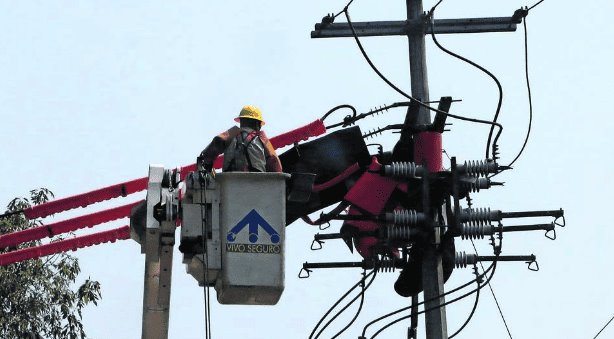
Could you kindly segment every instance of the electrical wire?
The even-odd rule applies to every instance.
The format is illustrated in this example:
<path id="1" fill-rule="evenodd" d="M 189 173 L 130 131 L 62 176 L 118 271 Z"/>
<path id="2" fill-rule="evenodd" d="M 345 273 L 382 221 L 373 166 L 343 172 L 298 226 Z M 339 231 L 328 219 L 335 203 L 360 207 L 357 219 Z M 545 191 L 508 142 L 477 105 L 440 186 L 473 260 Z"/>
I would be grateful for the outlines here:
<path id="1" fill-rule="evenodd" d="M 433 12 L 443 1 L 444 0 L 440 0 L 431 8 L 431 12 Z"/>
<path id="2" fill-rule="evenodd" d="M 493 119 L 493 123 L 497 122 L 501 109 L 503 98 L 503 92 L 501 84 L 497 77 L 485 68 L 482 66 L 462 56 L 447 49 L 440 44 L 436 37 L 434 30 L 434 12 L 436 8 L 443 0 L 440 0 L 431 10 L 429 14 L 431 29 L 431 36 L 433 41 L 438 48 L 447 54 L 467 63 L 477 68 L 486 74 L 493 79 L 496 84 L 498 89 L 499 95 L 497 106 Z M 489 156 L 489 151 L 494 130 L 494 125 L 492 125 L 489 132 L 486 148 L 486 158 L 490 157 Z M 493 145 L 496 144 L 501 133 L 501 129 L 494 138 Z M 495 156 L 493 153 L 493 159 Z"/>
<path id="3" fill-rule="evenodd" d="M 598 337 L 605 329 L 614 319 L 614 315 L 602 328 L 593 338 L 594 339 Z"/>
<path id="4" fill-rule="evenodd" d="M 463 299 L 475 293 L 486 285 L 486 284 L 482 284 L 476 289 L 461 296 L 446 302 L 438 306 L 432 307 L 421 311 L 415 314 L 419 315 L 448 305 Z M 376 338 L 378 335 L 388 328 L 399 322 L 407 319 L 411 317 L 414 313 L 413 312 L 408 315 L 395 320 L 386 325 L 378 330 L 371 338 L 372 339 Z M 496 261 L 494 261 L 492 265 L 493 267 L 491 274 L 487 280 L 487 283 L 492 279 L 496 270 Z"/>
<path id="5" fill-rule="evenodd" d="M 351 110 L 352 110 L 352 116 L 347 115 L 343 122 L 327 126 L 324 127 L 327 129 L 331 129 L 340 126 L 344 126 L 346 123 L 345 119 L 355 119 L 357 114 L 357 110 L 351 105 L 347 104 L 343 104 L 335 107 L 331 109 L 320 118 L 322 122 L 331 114 L 336 111 L 343 108 L 347 108 Z"/>
<path id="6" fill-rule="evenodd" d="M 326 327 L 330 324 L 349 307 L 353 304 L 358 297 L 362 298 L 361 299 L 357 311 L 354 316 L 348 324 L 332 337 L 332 339 L 339 337 L 342 334 L 353 324 L 359 315 L 362 310 L 364 303 L 364 294 L 369 288 L 373 282 L 377 275 L 377 271 L 371 278 L 369 282 L 365 287 L 364 279 L 361 284 L 361 291 L 358 296 L 353 299 L 342 309 L 322 328 L 317 337 L 324 331 Z M 363 274 L 364 277 L 364 271 Z"/>
<path id="7" fill-rule="evenodd" d="M 541 0 L 539 1 L 533 5 L 528 8 L 528 12 L 529 11 L 541 4 L 544 0 Z"/>
<path id="8" fill-rule="evenodd" d="M 346 11 L 347 11 L 347 10 L 354 0 L 350 0 L 346 5 L 343 10 L 339 11 L 336 15 L 334 15 L 333 19 L 337 18 L 338 16 Z"/>
<path id="9" fill-rule="evenodd" d="M 499 303 L 493 288 L 489 280 L 487 284 L 489 288 L 497 307 L 507 332 L 510 339 L 513 339 L 511 333 L 505 318 L 501 307 Z M 477 249 L 473 240 L 471 238 L 471 242 L 475 252 L 476 256 L 479 256 Z M 483 271 L 484 271 L 484 267 L 482 263 L 480 261 L 480 265 Z"/>
<path id="10" fill-rule="evenodd" d="M 210 303 L 210 298 L 208 276 L 208 257 L 207 240 L 208 236 L 206 228 L 207 217 L 206 204 L 206 195 L 205 190 L 206 186 L 207 174 L 198 173 L 201 177 L 201 226 L 202 238 L 204 254 L 203 255 L 203 277 L 204 281 L 203 288 L 203 292 L 205 308 L 204 307 L 205 329 L 205 339 L 211 339 L 211 334 Z"/>
<path id="11" fill-rule="evenodd" d="M 477 308 L 477 306 L 479 302 L 480 293 L 480 289 L 478 287 L 476 295 L 476 296 L 473 307 L 467 319 L 466 320 L 463 324 L 455 333 L 448 337 L 448 339 L 451 339 L 458 335 L 467 326 L 471 320 Z M 478 266 L 474 265 L 474 273 L 477 278 L 478 274 L 477 267 Z M 478 281 L 478 285 L 479 287 L 479 279 Z"/>
<path id="12" fill-rule="evenodd" d="M 339 305 L 351 292 L 366 280 L 369 276 L 374 275 L 376 271 L 374 270 L 373 270 L 365 276 L 354 285 L 343 295 L 337 300 L 321 318 L 315 326 L 310 334 L 309 339 L 312 339 L 315 333 L 318 328 L 322 323 L 327 316 L 331 313 L 333 309 Z M 320 334 L 319 332 L 318 335 Z"/>
<path id="13" fill-rule="evenodd" d="M 453 118 L 476 123 L 487 124 L 492 126 L 496 126 L 500 129 L 498 134 L 502 134 L 503 126 L 496 122 L 489 121 L 452 114 L 428 105 L 425 103 L 409 95 L 395 85 L 383 75 L 370 59 L 358 37 L 351 20 L 347 5 L 342 12 L 344 12 L 354 38 L 361 53 L 374 72 L 388 85 L 397 92 L 408 99 L 412 100 L 421 106 L 437 113 Z"/>
<path id="14" fill-rule="evenodd" d="M 516 162 L 523 152 L 528 142 L 531 130 L 532 124 L 533 114 L 533 110 L 531 90 L 530 84 L 528 62 L 528 37 L 526 15 L 523 20 L 524 34 L 524 43 L 525 65 L 525 75 L 528 95 L 529 111 L 529 120 L 528 127 L 525 139 L 523 144 L 520 150 L 516 156 L 509 164 L 510 167 Z"/>
<path id="15" fill-rule="evenodd" d="M 481 280 L 490 270 L 494 268 L 494 261 L 486 271 L 482 273 L 479 277 L 464 284 L 444 293 L 440 295 L 423 301 L 414 306 L 419 306 L 429 302 L 456 292 L 472 284 L 480 279 Z M 364 337 L 368 328 L 372 325 L 384 319 L 412 308 L 412 306 L 408 306 L 389 313 L 373 320 L 363 327 L 362 336 Z"/>
<path id="16" fill-rule="evenodd" d="M 365 291 L 364 284 L 361 284 L 362 290 L 360 296 L 360 302 L 357 311 L 354 316 L 348 324 L 334 336 L 331 338 L 333 339 L 337 338 L 349 328 L 355 321 L 360 314 L 362 310 L 362 308 L 364 304 L 364 295 Z"/>

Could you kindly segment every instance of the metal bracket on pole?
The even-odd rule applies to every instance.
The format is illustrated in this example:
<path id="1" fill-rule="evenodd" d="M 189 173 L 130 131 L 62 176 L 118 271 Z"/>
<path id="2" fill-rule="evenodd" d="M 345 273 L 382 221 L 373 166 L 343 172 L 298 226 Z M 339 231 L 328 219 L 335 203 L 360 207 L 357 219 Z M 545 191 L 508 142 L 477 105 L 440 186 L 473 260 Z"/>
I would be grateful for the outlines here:
<path id="1" fill-rule="evenodd" d="M 166 170 L 161 166 L 151 165 L 149 169 L 149 179 L 146 202 L 147 209 L 145 234 L 141 250 L 145 255 L 142 338 L 147 339 L 168 339 L 169 313 L 173 249 L 175 238 L 175 222 L 171 220 L 173 216 L 167 213 L 166 218 L 160 220 L 156 212 L 163 206 L 170 208 L 173 203 L 174 195 L 162 186 Z"/>

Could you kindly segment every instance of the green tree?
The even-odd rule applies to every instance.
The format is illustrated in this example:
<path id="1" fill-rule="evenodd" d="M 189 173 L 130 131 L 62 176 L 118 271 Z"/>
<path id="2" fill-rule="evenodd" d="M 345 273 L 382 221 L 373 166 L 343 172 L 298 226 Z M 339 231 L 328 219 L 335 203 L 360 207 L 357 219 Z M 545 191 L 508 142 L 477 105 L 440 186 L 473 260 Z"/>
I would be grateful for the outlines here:
<path id="1" fill-rule="evenodd" d="M 0 267 L 0 338 L 85 338 L 86 336 L 82 323 L 82 308 L 91 303 L 96 305 L 101 296 L 99 283 L 88 278 L 77 289 L 75 283 L 80 270 L 77 258 L 65 253 L 61 253 L 44 258 L 30 260 Z M 54 194 L 45 188 L 30 191 L 30 198 L 16 198 L 7 205 L 8 212 L 21 210 L 48 201 Z M 16 214 L 0 220 L 0 235 L 42 225 L 40 220 L 29 221 L 20 214 Z M 16 249 L 40 245 L 40 240 L 19 245 Z M 0 248 L 1 254 L 16 248 Z M 56 238 L 52 241 L 61 240 Z"/>

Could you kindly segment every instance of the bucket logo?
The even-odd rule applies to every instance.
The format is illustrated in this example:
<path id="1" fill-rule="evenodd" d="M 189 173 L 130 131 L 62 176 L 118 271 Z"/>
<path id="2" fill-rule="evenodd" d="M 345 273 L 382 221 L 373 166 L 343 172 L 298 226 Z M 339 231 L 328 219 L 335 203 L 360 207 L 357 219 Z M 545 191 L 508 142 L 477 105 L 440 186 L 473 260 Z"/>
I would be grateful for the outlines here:
<path id="1" fill-rule="evenodd" d="M 280 236 L 278 232 L 261 216 L 257 213 L 255 209 L 253 209 L 242 219 L 228 232 L 227 237 L 227 242 L 233 242 L 236 240 L 237 234 L 247 227 L 249 232 L 249 241 L 252 243 L 257 243 L 259 236 L 259 229 L 262 228 L 270 237 L 270 241 L 274 244 L 280 243 Z"/>

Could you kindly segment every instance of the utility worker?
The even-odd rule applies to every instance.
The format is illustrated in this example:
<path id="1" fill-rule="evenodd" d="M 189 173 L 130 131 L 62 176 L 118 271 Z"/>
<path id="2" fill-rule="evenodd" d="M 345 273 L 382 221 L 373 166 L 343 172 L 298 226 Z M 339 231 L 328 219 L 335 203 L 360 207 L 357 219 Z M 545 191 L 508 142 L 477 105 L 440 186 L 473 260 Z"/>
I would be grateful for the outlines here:
<path id="1" fill-rule="evenodd" d="M 281 163 L 271 143 L 261 128 L 265 123 L 262 117 L 262 113 L 259 108 L 250 105 L 243 107 L 238 117 L 233 120 L 240 123 L 240 127 L 235 126 L 213 138 L 212 142 L 201 152 L 198 163 L 206 171 L 211 171 L 213 167 L 213 163 L 219 154 L 224 153 L 224 161 L 222 170 L 225 172 L 237 171 L 242 172 L 282 172 L 282 168 Z"/>

